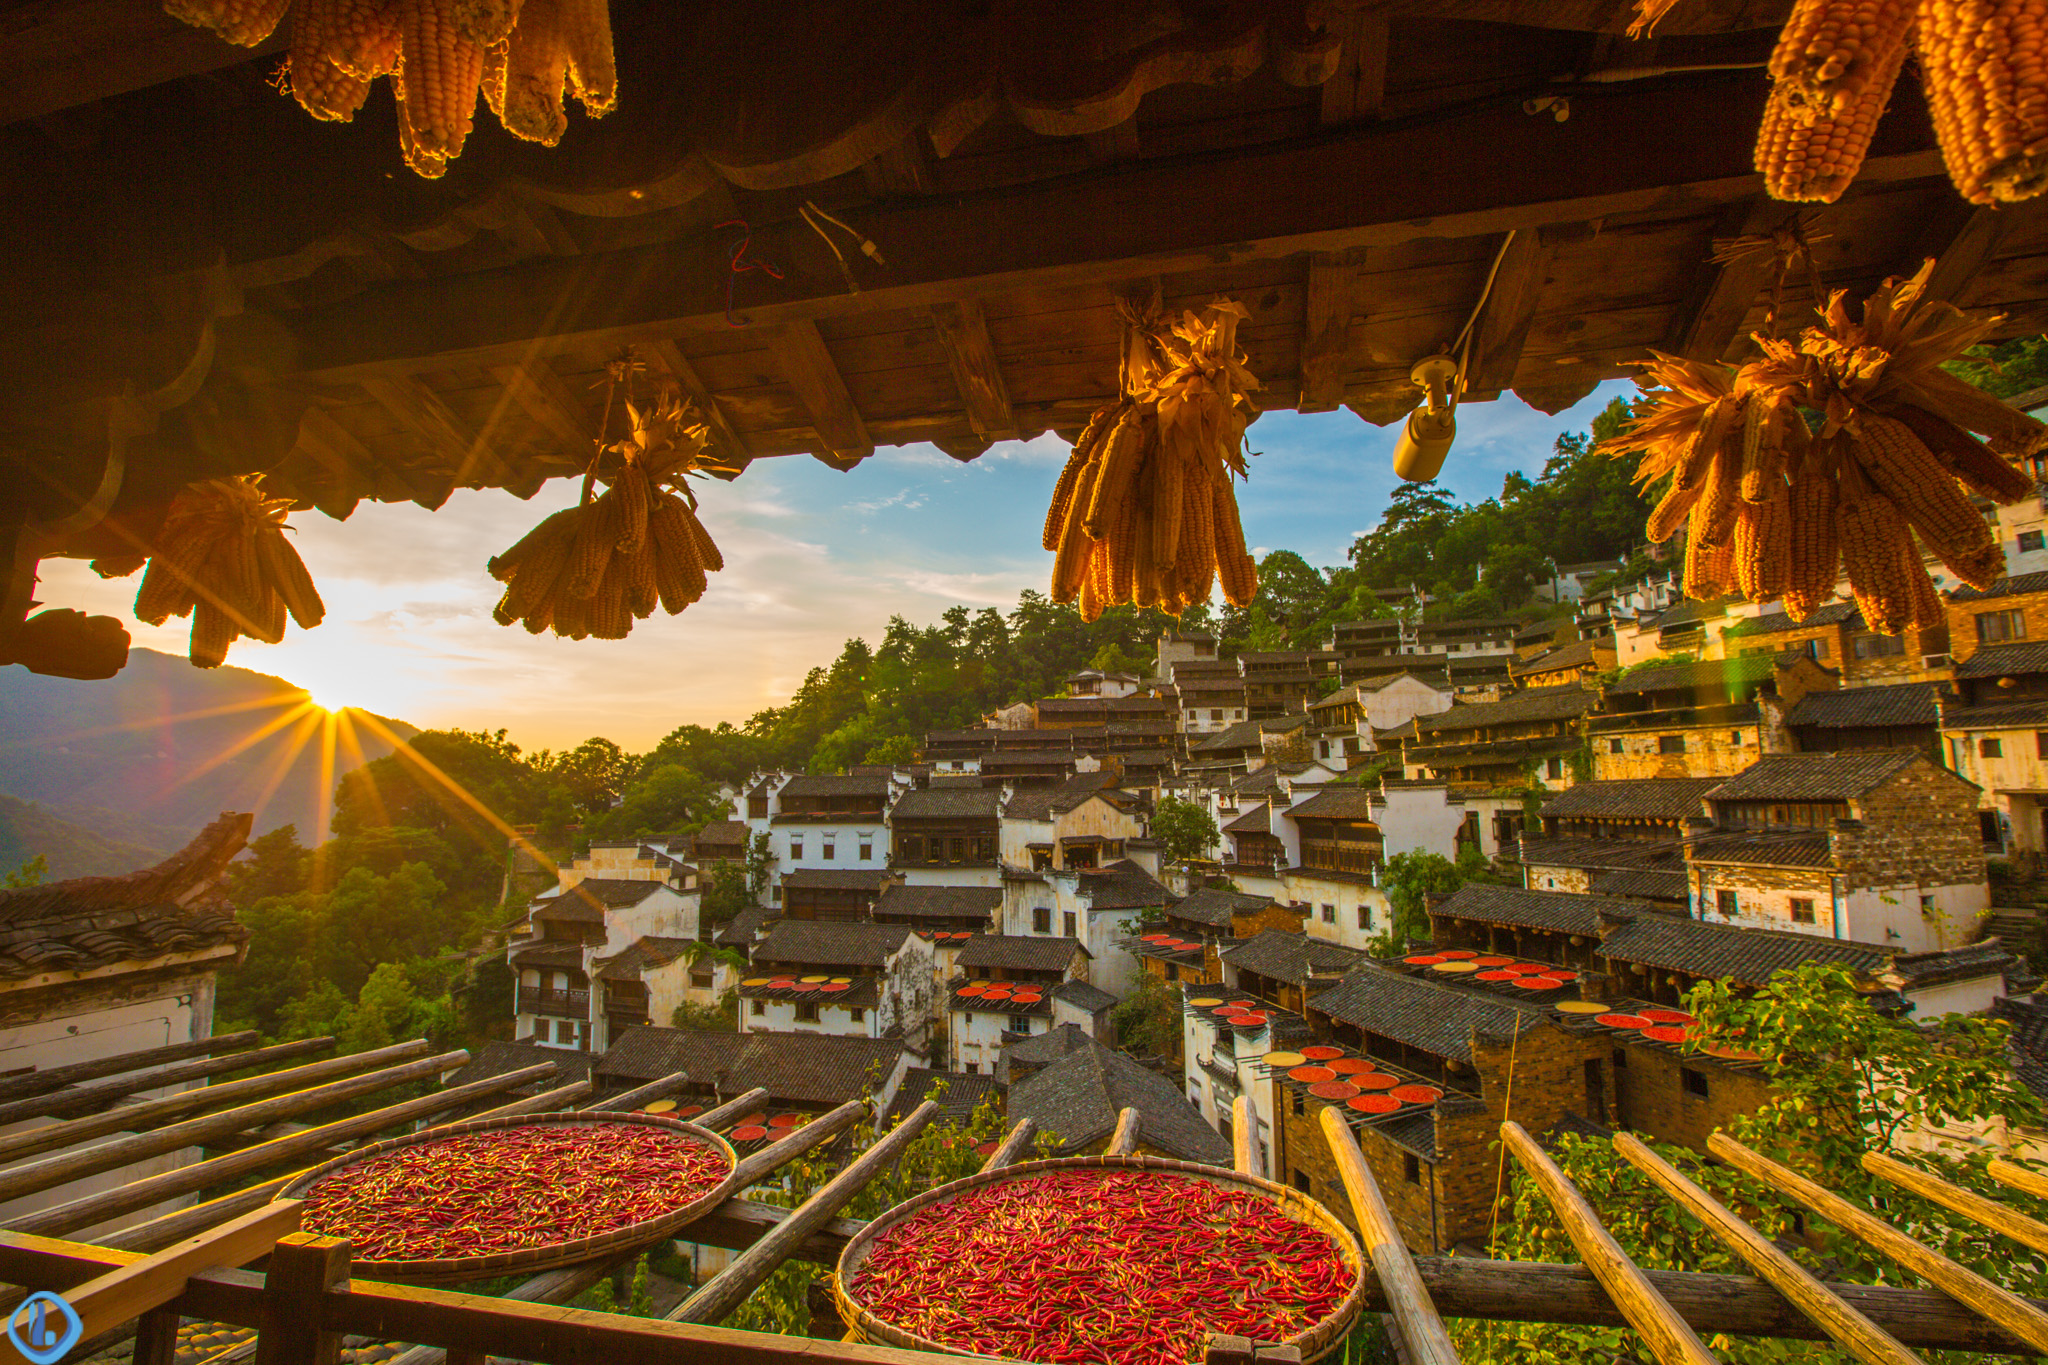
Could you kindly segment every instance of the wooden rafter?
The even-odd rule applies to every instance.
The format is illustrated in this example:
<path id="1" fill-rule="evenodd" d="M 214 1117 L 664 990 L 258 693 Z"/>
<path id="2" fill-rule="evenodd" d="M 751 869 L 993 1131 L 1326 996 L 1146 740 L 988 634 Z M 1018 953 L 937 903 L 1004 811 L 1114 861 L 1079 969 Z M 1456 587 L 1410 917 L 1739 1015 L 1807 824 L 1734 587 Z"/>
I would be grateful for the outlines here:
<path id="1" fill-rule="evenodd" d="M 545 361 L 539 358 L 525 363 L 491 368 L 490 374 L 504 386 L 508 398 L 562 446 L 564 456 L 587 459 L 595 433 L 594 426 L 577 397 Z"/>
<path id="2" fill-rule="evenodd" d="M 742 434 L 734 427 L 701 377 L 673 339 L 661 339 L 646 343 L 640 348 L 654 367 L 672 377 L 703 415 L 712 433 L 712 446 L 724 465 L 736 475 L 754 457 L 755 452 Z"/>
<path id="3" fill-rule="evenodd" d="M 1336 73 L 1322 85 L 1319 114 L 1323 124 L 1337 124 L 1378 117 L 1385 98 L 1390 21 L 1385 15 L 1353 10 L 1333 16 L 1329 28 L 1340 37 L 1342 46 Z"/>
<path id="4" fill-rule="evenodd" d="M 849 468 L 874 452 L 875 445 L 815 321 L 798 319 L 779 327 L 769 343 L 788 383 L 818 434 L 822 447 L 813 453 L 836 468 Z"/>
<path id="5" fill-rule="evenodd" d="M 1309 258 L 1306 280 L 1300 366 L 1299 410 L 1305 412 L 1331 411 L 1343 402 L 1350 364 L 1353 319 L 1364 302 L 1357 295 L 1360 263 L 1355 253 L 1313 253 Z"/>
<path id="6" fill-rule="evenodd" d="M 980 301 L 971 299 L 934 305 L 931 311 L 934 328 L 945 353 L 970 424 L 979 437 L 989 440 L 1015 439 L 1019 432 Z"/>
<path id="7" fill-rule="evenodd" d="M 503 466 L 487 449 L 485 440 L 447 407 L 446 402 L 415 375 L 372 374 L 360 377 L 358 384 L 381 407 L 423 443 L 427 451 L 454 469 L 449 487 L 463 487 L 477 480 L 485 468 Z M 444 502 L 449 489 L 420 489 L 421 496 L 436 496 Z M 438 506 L 440 501 L 423 505 Z"/>
<path id="8" fill-rule="evenodd" d="M 1678 355 L 1705 361 L 1721 360 L 1735 343 L 1755 302 L 1774 282 L 1778 263 L 1773 252 L 1759 251 L 1715 265 L 1702 260 L 1697 277 L 1698 286 L 1679 314 L 1680 324 L 1668 345 Z M 1726 207 L 1716 224 L 1714 240 L 1767 235 L 1797 212 L 1792 206 L 1760 198 Z"/>
<path id="9" fill-rule="evenodd" d="M 1465 397 L 1484 401 L 1495 397 L 1512 384 L 1547 276 L 1554 246 L 1542 229 L 1521 229 L 1505 245 L 1474 332 L 1470 366 L 1465 378 Z"/>
<path id="10" fill-rule="evenodd" d="M 2015 220 L 2029 205 L 2019 209 L 1970 206 L 1960 201 L 1942 204 L 1923 227 L 1911 260 L 1901 264 L 1902 273 L 1911 274 L 1930 256 L 1937 261 L 1925 290 L 1926 297 L 1957 303 L 1995 254 L 2001 240 L 2010 232 Z"/>

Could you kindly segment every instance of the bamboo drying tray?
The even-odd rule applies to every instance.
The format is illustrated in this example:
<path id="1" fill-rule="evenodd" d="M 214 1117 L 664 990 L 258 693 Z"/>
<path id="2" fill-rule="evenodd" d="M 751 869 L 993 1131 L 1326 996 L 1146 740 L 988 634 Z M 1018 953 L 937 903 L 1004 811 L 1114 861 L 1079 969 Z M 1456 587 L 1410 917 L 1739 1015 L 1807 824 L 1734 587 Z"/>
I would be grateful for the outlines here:
<path id="1" fill-rule="evenodd" d="M 1333 1312 L 1280 1344 L 1299 1348 L 1304 1362 L 1316 1360 L 1341 1345 L 1360 1309 L 1365 1290 L 1366 1262 L 1353 1233 L 1321 1203 L 1291 1188 L 1228 1169 L 1170 1159 L 1135 1155 L 1126 1157 L 1086 1156 L 1035 1161 L 984 1172 L 926 1191 L 878 1215 L 849 1240 L 828 1283 L 841 1317 L 851 1329 L 846 1339 L 941 1354 L 982 1358 L 893 1326 L 853 1298 L 845 1286 L 855 1277 L 879 1237 L 893 1226 L 931 1206 L 949 1202 L 977 1189 L 1055 1172 L 1082 1170 L 1137 1170 L 1192 1177 L 1231 1189 L 1246 1190 L 1266 1196 L 1281 1212 L 1330 1236 L 1353 1275 L 1353 1284 Z"/>
<path id="2" fill-rule="evenodd" d="M 313 1168 L 274 1195 L 277 1200 L 302 1199 L 311 1187 L 335 1172 L 400 1148 L 485 1132 L 526 1127 L 639 1125 L 679 1132 L 716 1149 L 729 1167 L 725 1179 L 694 1201 L 668 1213 L 596 1236 L 483 1256 L 400 1261 L 353 1260 L 350 1272 L 358 1278 L 425 1285 L 450 1284 L 514 1273 L 532 1273 L 618 1255 L 669 1236 L 710 1211 L 734 1192 L 739 1161 L 731 1145 L 713 1131 L 682 1120 L 637 1113 L 604 1113 L 581 1111 L 476 1120 L 439 1127 L 375 1143 Z"/>

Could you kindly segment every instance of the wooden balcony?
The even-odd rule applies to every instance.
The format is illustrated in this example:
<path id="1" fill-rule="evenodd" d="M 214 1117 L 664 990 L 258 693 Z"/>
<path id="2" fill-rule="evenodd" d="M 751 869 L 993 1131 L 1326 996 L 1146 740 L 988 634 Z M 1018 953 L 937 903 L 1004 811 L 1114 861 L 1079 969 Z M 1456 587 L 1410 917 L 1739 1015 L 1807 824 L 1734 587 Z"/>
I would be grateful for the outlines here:
<path id="1" fill-rule="evenodd" d="M 554 990 L 521 986 L 518 991 L 518 1012 L 587 1020 L 589 1009 L 589 991 L 585 989 Z"/>
<path id="2" fill-rule="evenodd" d="M 1333 841 L 1303 840 L 1302 845 L 1302 866 L 1312 869 L 1358 873 L 1370 873 L 1382 863 L 1382 845 Z"/>

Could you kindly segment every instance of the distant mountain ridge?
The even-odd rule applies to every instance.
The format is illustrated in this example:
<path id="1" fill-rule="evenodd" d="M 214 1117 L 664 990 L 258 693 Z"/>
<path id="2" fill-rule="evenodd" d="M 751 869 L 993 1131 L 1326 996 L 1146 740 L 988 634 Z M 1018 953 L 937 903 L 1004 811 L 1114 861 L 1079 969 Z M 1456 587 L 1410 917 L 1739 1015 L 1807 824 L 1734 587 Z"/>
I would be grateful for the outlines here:
<path id="1" fill-rule="evenodd" d="M 278 677 L 233 667 L 197 670 L 181 657 L 136 648 L 126 668 L 112 680 L 88 682 L 38 676 L 19 668 L 0 668 L 0 792 L 45 808 L 36 816 L 14 813 L 90 862 L 94 842 L 143 850 L 176 848 L 223 810 L 252 811 L 257 834 L 291 822 L 309 843 L 325 833 L 316 827 L 341 774 L 391 752 L 394 746 L 362 722 L 363 711 L 344 712 L 360 755 L 337 743 L 331 771 L 323 776 L 321 730 L 326 720 L 303 689 Z M 407 740 L 420 731 L 405 722 L 377 717 L 394 734 Z M 42 822 L 49 821 L 87 832 L 82 842 Z M 0 863 L 5 863 L 6 832 L 0 828 Z"/>
<path id="2" fill-rule="evenodd" d="M 116 875 L 154 864 L 168 851 L 165 847 L 127 842 L 111 836 L 91 824 L 67 821 L 41 805 L 0 794 L 0 874 L 9 873 L 36 856 L 44 857 L 50 881 L 93 875 Z"/>

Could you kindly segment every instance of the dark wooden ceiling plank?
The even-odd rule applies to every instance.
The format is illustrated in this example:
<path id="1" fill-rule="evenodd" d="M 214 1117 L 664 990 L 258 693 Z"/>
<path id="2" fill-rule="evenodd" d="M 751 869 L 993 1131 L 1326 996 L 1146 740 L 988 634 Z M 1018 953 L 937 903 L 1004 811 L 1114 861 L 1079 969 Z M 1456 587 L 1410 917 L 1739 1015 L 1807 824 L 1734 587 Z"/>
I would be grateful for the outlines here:
<path id="1" fill-rule="evenodd" d="M 285 50 L 288 22 L 256 49 L 231 46 L 213 33 L 189 26 L 165 13 L 160 4 L 127 0 L 64 0 L 60 3 L 17 6 L 0 29 L 0 125 L 77 107 L 165 82 L 260 60 Z"/>
<path id="2" fill-rule="evenodd" d="M 1300 346 L 1300 378 L 1298 410 L 1305 412 L 1331 411 L 1343 402 L 1350 363 L 1353 318 L 1362 303 L 1356 295 L 1361 276 L 1356 253 L 1312 253 L 1309 258 Z"/>
<path id="3" fill-rule="evenodd" d="M 1337 72 L 1320 88 L 1320 122 L 1329 125 L 1378 118 L 1385 100 L 1390 21 L 1383 15 L 1354 10 L 1333 15 L 1329 27 L 1341 37 L 1342 47 Z"/>
<path id="4" fill-rule="evenodd" d="M 1013 289 L 1106 283 L 1140 273 L 1190 271 L 1230 261 L 1448 236 L 1461 237 L 1661 208 L 1706 210 L 1755 192 L 1750 163 L 1760 81 L 1602 91 L 1577 98 L 1568 123 L 1529 118 L 1517 108 L 1474 110 L 1425 124 L 1365 125 L 1313 141 L 1182 160 L 1151 161 L 988 194 L 899 201 L 873 207 L 864 225 L 888 254 L 889 268 L 858 295 L 847 295 L 835 272 L 786 271 L 782 281 L 748 275 L 744 310 L 760 324 L 938 302 Z M 478 364 L 517 360 L 533 342 L 559 349 L 601 339 L 613 344 L 725 328 L 728 241 L 720 234 L 694 233 L 662 246 L 565 261 L 538 260 L 479 274 L 369 289 L 356 298 L 291 316 L 306 370 L 334 375 L 437 357 Z M 1924 126 L 1893 111 L 1863 172 L 1866 181 L 1925 177 L 1939 167 Z M 1640 155 L 1643 128 L 1686 126 L 1653 157 Z M 788 261 L 786 229 L 756 232 L 757 251 Z"/>
<path id="5" fill-rule="evenodd" d="M 846 462 L 856 462 L 874 453 L 875 444 L 814 320 L 798 319 L 782 324 L 773 336 L 772 347 L 789 386 L 812 419 L 812 424 L 828 453 L 819 456 L 837 467 Z"/>
<path id="6" fill-rule="evenodd" d="M 1520 229 L 1506 242 L 1473 333 L 1471 357 L 1464 384 L 1465 397 L 1485 401 L 1495 397 L 1512 383 L 1547 277 L 1554 245 L 1541 229 Z"/>
<path id="7" fill-rule="evenodd" d="M 640 348 L 652 364 L 671 376 L 704 416 L 712 434 L 712 445 L 724 464 L 736 470 L 741 469 L 756 455 L 746 436 L 732 424 L 717 397 L 705 384 L 698 371 L 673 338 L 662 338 L 647 342 Z"/>
<path id="8" fill-rule="evenodd" d="M 933 326 L 949 364 L 970 424 L 978 435 L 992 441 L 1016 438 L 1017 430 L 1011 402 L 979 299 L 935 304 L 931 312 Z"/>
<path id="9" fill-rule="evenodd" d="M 2019 209 L 1970 205 L 1952 196 L 1944 196 L 1944 201 L 1929 214 L 1910 260 L 1900 263 L 1900 273 L 1909 275 L 1917 271 L 1928 257 L 1936 261 L 1926 289 L 1926 297 L 1954 303 L 1961 300 L 1969 286 L 1996 255 Z"/>
<path id="10" fill-rule="evenodd" d="M 450 469 L 446 487 L 420 488 L 416 500 L 435 508 L 447 497 L 447 488 L 506 482 L 510 472 L 489 447 L 488 434 L 472 430 L 416 375 L 365 375 L 357 381 L 368 395 L 419 440 L 429 458 Z M 410 482 L 416 482 L 411 472 L 402 470 Z"/>
<path id="11" fill-rule="evenodd" d="M 1777 270 L 1776 255 L 1767 250 L 1715 265 L 1703 258 L 1699 263 L 1695 295 L 1680 307 L 1668 346 L 1673 354 L 1704 361 L 1721 361 L 1735 345 L 1758 298 L 1773 286 Z M 1751 201 L 1728 205 L 1716 223 L 1714 239 L 1766 235 L 1797 213 L 1797 207 L 1758 197 Z"/>
<path id="12" fill-rule="evenodd" d="M 507 397 L 560 445 L 565 455 L 587 459 L 597 433 L 584 405 L 544 358 L 538 357 L 522 364 L 492 367 L 488 373 L 502 386 Z"/>

